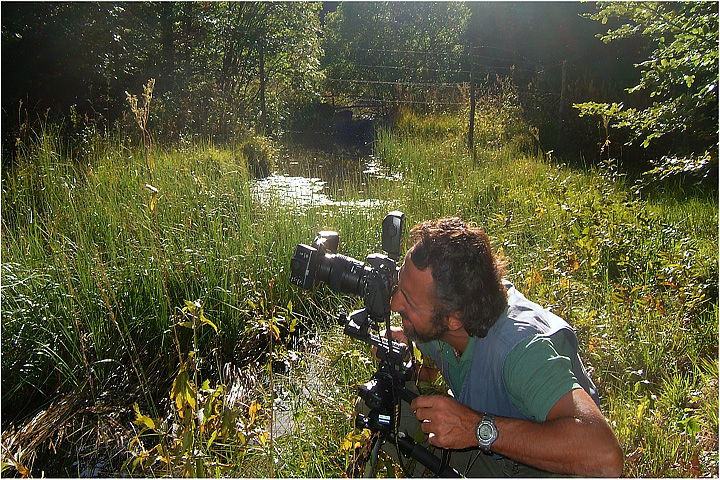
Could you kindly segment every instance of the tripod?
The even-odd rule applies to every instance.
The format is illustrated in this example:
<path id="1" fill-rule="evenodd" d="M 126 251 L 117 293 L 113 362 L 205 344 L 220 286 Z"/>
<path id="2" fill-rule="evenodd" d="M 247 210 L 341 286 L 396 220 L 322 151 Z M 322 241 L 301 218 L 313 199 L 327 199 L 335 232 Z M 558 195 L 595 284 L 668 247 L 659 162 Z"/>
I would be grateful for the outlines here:
<path id="1" fill-rule="evenodd" d="M 358 387 L 358 394 L 369 410 L 368 415 L 358 414 L 354 424 L 358 428 L 367 428 L 377 436 L 364 477 L 372 476 L 378 459 L 380 447 L 388 442 L 397 445 L 398 453 L 416 460 L 440 477 L 460 477 L 459 473 L 448 465 L 444 458 L 439 458 L 423 446 L 418 444 L 404 432 L 396 430 L 396 412 L 401 400 L 410 403 L 418 395 L 405 387 L 405 382 L 411 378 L 413 366 L 412 359 L 405 361 L 408 346 L 373 334 L 370 330 L 370 321 L 366 310 L 362 309 L 352 313 L 349 318 L 344 314 L 340 314 L 338 321 L 343 326 L 345 334 L 376 347 L 379 360 L 378 369 L 369 382 Z"/>

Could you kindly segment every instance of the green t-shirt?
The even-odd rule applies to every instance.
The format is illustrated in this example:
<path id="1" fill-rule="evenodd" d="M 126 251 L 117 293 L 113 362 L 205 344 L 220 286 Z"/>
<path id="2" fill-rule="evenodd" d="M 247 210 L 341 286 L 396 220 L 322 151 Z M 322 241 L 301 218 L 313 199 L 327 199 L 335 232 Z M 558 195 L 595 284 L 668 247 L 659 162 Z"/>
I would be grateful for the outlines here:
<path id="1" fill-rule="evenodd" d="M 571 358 L 576 355 L 572 347 L 560 334 L 551 341 L 547 336 L 537 335 L 521 342 L 509 352 L 504 364 L 503 377 L 508 394 L 514 406 L 522 413 L 539 421 L 544 421 L 553 405 L 565 394 L 573 389 L 581 387 L 572 371 Z M 443 373 L 452 385 L 462 385 L 470 366 L 476 338 L 471 336 L 468 344 L 461 357 L 457 357 L 454 348 L 444 342 L 440 342 L 443 360 L 448 363 L 448 371 Z"/>
<path id="2" fill-rule="evenodd" d="M 476 337 L 471 336 L 465 349 L 461 357 L 458 359 L 455 349 L 447 343 L 440 341 L 439 346 L 441 347 L 443 360 L 448 363 L 448 371 L 443 374 L 447 376 L 447 381 L 453 385 L 463 385 L 466 374 L 469 370 L 472 359 Z"/>

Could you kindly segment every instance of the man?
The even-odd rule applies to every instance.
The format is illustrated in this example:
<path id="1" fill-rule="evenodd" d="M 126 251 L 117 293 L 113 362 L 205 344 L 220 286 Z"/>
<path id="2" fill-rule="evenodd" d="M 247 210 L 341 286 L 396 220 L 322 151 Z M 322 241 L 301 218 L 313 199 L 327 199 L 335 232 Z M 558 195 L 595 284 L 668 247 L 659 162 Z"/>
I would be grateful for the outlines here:
<path id="1" fill-rule="evenodd" d="M 617 439 L 599 409 L 596 389 L 586 372 L 577 353 L 577 339 L 573 331 L 563 320 L 525 298 L 510 283 L 503 280 L 504 267 L 492 253 L 488 237 L 481 229 L 467 225 L 456 217 L 418 224 L 411 232 L 414 242 L 399 273 L 399 284 L 390 306 L 402 319 L 402 328 L 393 327 L 393 339 L 404 343 L 415 342 L 423 354 L 434 359 L 437 369 L 419 368 L 417 380 L 432 380 L 441 372 L 453 395 L 422 395 L 413 400 L 411 408 L 430 444 L 453 451 L 451 465 L 464 475 L 477 476 L 568 474 L 593 477 L 622 475 L 623 455 Z"/>

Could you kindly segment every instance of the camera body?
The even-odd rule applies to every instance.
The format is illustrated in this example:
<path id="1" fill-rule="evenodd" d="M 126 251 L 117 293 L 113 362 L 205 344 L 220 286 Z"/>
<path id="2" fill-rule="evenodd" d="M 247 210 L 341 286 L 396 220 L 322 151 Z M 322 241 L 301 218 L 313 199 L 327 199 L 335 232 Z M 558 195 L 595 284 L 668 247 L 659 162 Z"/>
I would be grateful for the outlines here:
<path id="1" fill-rule="evenodd" d="M 297 244 L 291 263 L 290 283 L 311 291 L 320 282 L 325 283 L 334 291 L 364 298 L 365 308 L 352 312 L 349 316 L 344 313 L 339 314 L 338 322 L 344 329 L 345 334 L 377 348 L 376 354 L 380 361 L 378 369 L 369 382 L 358 387 L 358 394 L 370 410 L 368 416 L 359 414 L 356 420 L 356 426 L 382 432 L 390 432 L 395 424 L 395 406 L 400 397 L 409 402 L 415 396 L 403 387 L 404 383 L 411 378 L 413 367 L 412 359 L 407 346 L 372 333 L 372 329 L 378 329 L 385 323 L 386 331 L 390 331 L 390 305 L 391 297 L 398 284 L 398 264 L 404 220 L 404 213 L 395 210 L 386 216 L 382 224 L 382 248 L 387 254 L 370 254 L 364 262 L 336 253 L 339 243 L 339 234 L 332 231 L 320 231 L 311 245 Z"/>
<path id="2" fill-rule="evenodd" d="M 404 217 L 403 212 L 393 211 L 386 216 L 382 225 L 382 248 L 387 254 L 370 254 L 364 262 L 336 253 L 339 245 L 339 236 L 337 232 L 329 231 L 321 231 L 310 246 L 303 244 L 297 244 L 291 263 L 290 281 L 295 285 L 311 291 L 319 282 L 325 283 L 334 291 L 364 298 L 366 308 L 371 320 L 379 321 L 390 315 L 390 302 L 391 296 L 398 283 L 398 269 L 397 262 L 399 258 Z"/>

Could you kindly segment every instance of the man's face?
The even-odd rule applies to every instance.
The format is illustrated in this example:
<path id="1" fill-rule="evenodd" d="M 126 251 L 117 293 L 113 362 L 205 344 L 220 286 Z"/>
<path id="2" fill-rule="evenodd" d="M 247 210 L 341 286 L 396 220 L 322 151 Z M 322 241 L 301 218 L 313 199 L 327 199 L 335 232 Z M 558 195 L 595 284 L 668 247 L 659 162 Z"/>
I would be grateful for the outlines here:
<path id="1" fill-rule="evenodd" d="M 440 339 L 448 329 L 446 317 L 436 317 L 435 312 L 436 300 L 432 292 L 434 284 L 430 267 L 423 271 L 417 269 L 408 255 L 399 273 L 398 288 L 391 301 L 391 309 L 399 314 L 402 319 L 403 329 L 410 341 L 427 342 Z"/>

